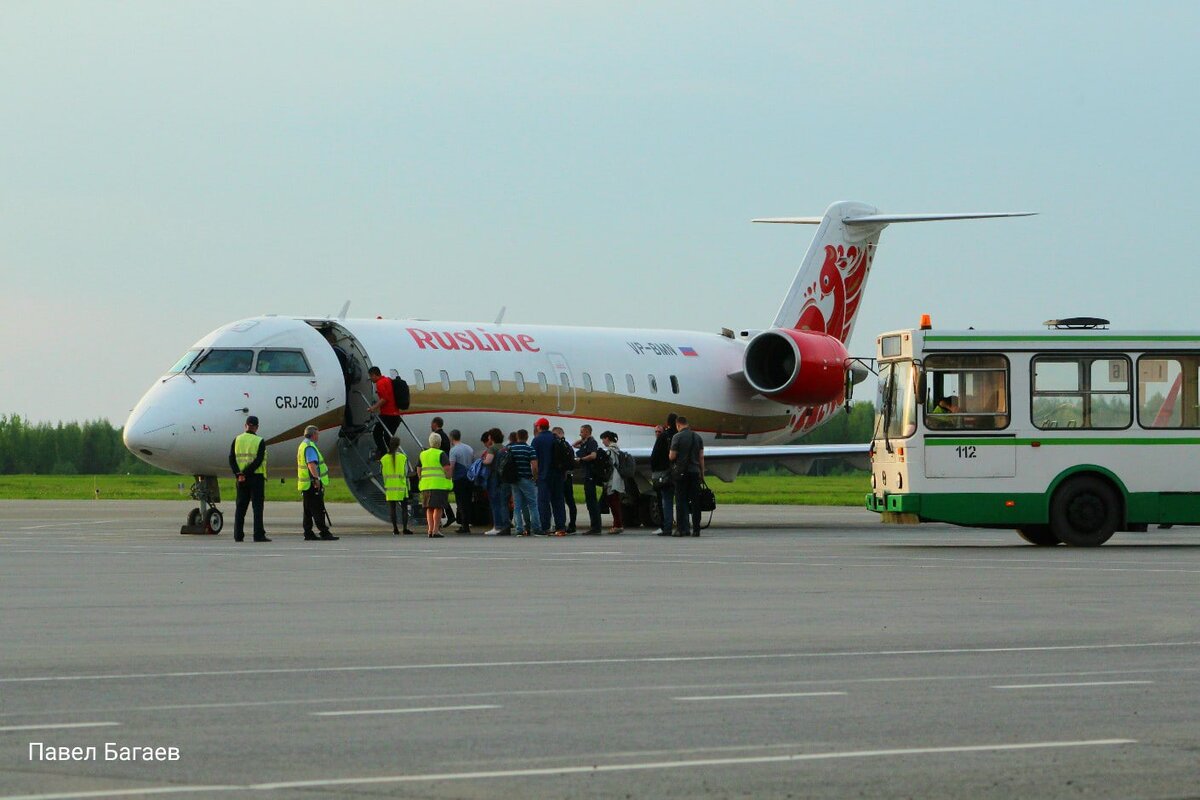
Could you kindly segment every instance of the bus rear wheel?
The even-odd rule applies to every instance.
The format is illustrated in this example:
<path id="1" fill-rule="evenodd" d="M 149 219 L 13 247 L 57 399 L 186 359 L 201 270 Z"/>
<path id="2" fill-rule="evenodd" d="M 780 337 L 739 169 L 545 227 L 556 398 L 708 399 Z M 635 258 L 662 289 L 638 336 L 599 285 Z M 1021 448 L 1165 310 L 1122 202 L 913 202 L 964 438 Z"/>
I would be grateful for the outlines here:
<path id="1" fill-rule="evenodd" d="M 1061 541 L 1072 546 L 1089 547 L 1101 545 L 1111 537 L 1119 525 L 1119 501 L 1116 493 L 1110 485 L 1101 479 L 1090 476 L 1080 476 L 1069 480 L 1061 486 L 1052 499 L 1050 510 L 1050 530 Z"/>
<path id="2" fill-rule="evenodd" d="M 1021 538 L 1030 544 L 1040 546 L 1056 546 L 1061 544 L 1061 540 L 1052 533 L 1048 525 L 1029 525 L 1015 530 Z"/>

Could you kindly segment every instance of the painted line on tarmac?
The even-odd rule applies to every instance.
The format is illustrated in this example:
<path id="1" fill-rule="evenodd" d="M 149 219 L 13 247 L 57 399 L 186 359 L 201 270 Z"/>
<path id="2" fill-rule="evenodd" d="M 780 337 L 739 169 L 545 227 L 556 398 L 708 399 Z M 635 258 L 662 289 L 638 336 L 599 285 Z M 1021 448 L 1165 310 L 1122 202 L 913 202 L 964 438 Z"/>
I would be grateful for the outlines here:
<path id="1" fill-rule="evenodd" d="M 1002 679 L 1100 676 L 1111 675 L 1180 673 L 1200 673 L 1200 667 L 1173 667 L 1166 668 L 1057 672 L 1023 672 L 1019 674 L 974 674 L 815 679 L 790 681 L 727 682 L 720 683 L 622 686 L 551 689 L 500 689 L 492 691 L 424 694 L 356 696 L 329 698 L 301 698 L 273 700 L 84 708 L 34 711 L 0 712 L 0 718 L 50 716 L 77 713 L 111 714 L 115 713 L 211 710 L 281 706 L 294 706 L 393 701 L 424 701 L 503 697 L 613 694 L 766 688 L 771 687 L 836 685 L 868 685 L 873 684 L 995 680 Z"/>
<path id="2" fill-rule="evenodd" d="M 503 706 L 490 704 L 482 705 L 444 706 L 391 709 L 375 709 L 317 712 L 312 712 L 311 716 L 326 717 L 335 717 L 396 714 L 409 714 L 439 712 L 453 712 L 498 709 Z"/>
<path id="3" fill-rule="evenodd" d="M 343 787 L 465 780 L 479 780 L 611 773 L 734 766 L 744 766 L 849 759 L 929 756 L 1129 745 L 1138 743 L 1132 739 L 1098 739 L 1092 740 L 1057 741 L 846 751 L 696 759 L 649 762 L 632 762 L 518 769 L 352 777 L 250 784 L 242 786 L 178 786 L 130 790 L 54 793 L 0 797 L 0 800 L 81 800 L 85 798 L 98 798 L 208 792 L 265 792 L 294 789 Z"/>
<path id="4" fill-rule="evenodd" d="M 82 722 L 80 723 L 51 723 L 0 727 L 0 732 L 12 732 L 59 729 L 74 729 L 108 727 L 120 726 L 122 723 L 114 722 Z"/>
<path id="5" fill-rule="evenodd" d="M 1096 687 L 1134 685 L 1144 685 L 1156 683 L 1151 680 L 1125 680 L 1121 681 L 1101 681 L 1058 683 L 1026 684 L 994 685 L 990 688 L 1001 690 L 1040 689 L 1061 688 Z"/>
<path id="6" fill-rule="evenodd" d="M 690 663 L 812 659 L 868 657 L 1057 652 L 1175 648 L 1200 647 L 1200 641 L 1173 642 L 1112 643 L 1065 645 L 854 651 L 762 653 L 721 655 L 667 656 L 492 661 L 324 667 L 259 668 L 255 669 L 182 671 L 174 672 L 10 677 L 0 677 L 0 684 L 205 677 L 245 675 L 307 674 L 330 673 L 506 668 L 532 666 L 587 666 L 592 665 Z"/>
<path id="7" fill-rule="evenodd" d="M 678 696 L 671 699 L 678 701 L 728 701 L 785 698 L 798 698 L 836 696 L 844 696 L 848 693 L 844 691 L 819 691 L 814 692 L 768 693 L 698 696 Z"/>

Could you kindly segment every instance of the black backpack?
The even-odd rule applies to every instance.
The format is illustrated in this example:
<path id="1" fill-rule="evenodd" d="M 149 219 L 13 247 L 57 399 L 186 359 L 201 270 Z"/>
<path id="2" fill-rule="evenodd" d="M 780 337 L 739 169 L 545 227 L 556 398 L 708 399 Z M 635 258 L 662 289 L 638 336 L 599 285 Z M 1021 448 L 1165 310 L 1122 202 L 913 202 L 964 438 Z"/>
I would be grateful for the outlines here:
<path id="1" fill-rule="evenodd" d="M 399 410 L 405 410 L 409 409 L 411 403 L 410 390 L 408 384 L 404 379 L 397 377 L 391 377 L 391 382 L 395 404 Z"/>
<path id="2" fill-rule="evenodd" d="M 596 451 L 596 457 L 592 464 L 592 476 L 593 480 L 599 483 L 605 483 L 610 480 L 613 472 L 613 466 L 611 457 L 606 449 L 601 448 Z"/>
<path id="3" fill-rule="evenodd" d="M 617 471 L 623 479 L 629 480 L 634 478 L 636 470 L 636 461 L 632 455 L 622 450 L 618 450 L 618 456 Z"/>
<path id="4" fill-rule="evenodd" d="M 508 448 L 504 447 L 498 453 L 495 460 L 494 467 L 501 483 L 516 484 L 519 479 L 517 462 L 512 457 Z"/>
<path id="5" fill-rule="evenodd" d="M 552 452 L 552 466 L 557 469 L 568 471 L 574 469 L 576 465 L 576 460 L 575 451 L 565 439 L 556 438 Z"/>

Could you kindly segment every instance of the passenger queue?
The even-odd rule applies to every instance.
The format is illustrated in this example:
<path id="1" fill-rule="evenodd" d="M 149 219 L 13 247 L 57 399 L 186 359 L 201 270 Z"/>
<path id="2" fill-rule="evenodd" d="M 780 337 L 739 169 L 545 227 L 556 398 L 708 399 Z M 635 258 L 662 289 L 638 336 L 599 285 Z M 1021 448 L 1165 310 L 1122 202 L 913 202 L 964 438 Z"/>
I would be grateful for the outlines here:
<path id="1" fill-rule="evenodd" d="M 624 532 L 623 500 L 634 488 L 635 460 L 621 449 L 617 432 L 603 431 L 596 440 L 591 425 L 582 424 L 576 440 L 569 442 L 563 430 L 542 417 L 533 422 L 533 436 L 525 428 L 506 434 L 496 427 L 483 434 L 479 453 L 462 441 L 459 430 L 445 431 L 442 417 L 432 419 L 426 447 L 410 462 L 394 432 L 400 421 L 388 381 L 372 367 L 380 398 L 371 408 L 379 417 L 375 440 L 383 485 L 394 535 L 415 535 L 410 518 L 417 495 L 425 515 L 425 536 L 442 539 L 446 528 L 457 523 L 456 533 L 468 535 L 477 494 L 486 498 L 491 526 L 483 536 L 550 536 L 618 534 Z M 690 429 L 686 417 L 670 414 L 664 425 L 657 426 L 655 444 L 650 458 L 651 480 L 661 510 L 662 527 L 653 533 L 660 536 L 700 536 L 700 494 L 704 469 L 704 439 Z M 232 441 L 228 462 L 236 482 L 234 541 L 243 542 L 247 511 L 253 511 L 253 542 L 269 542 L 262 520 L 266 467 L 266 441 L 257 434 L 258 418 L 250 415 L 244 432 Z M 302 532 L 305 540 L 335 540 L 323 499 L 329 473 L 318 444 L 319 429 L 309 425 L 297 450 L 297 488 L 303 501 Z M 588 520 L 585 530 L 578 530 L 574 480 L 580 475 Z M 612 524 L 604 531 L 601 509 L 608 511 Z M 458 513 L 450 505 L 450 493 L 454 493 Z"/>

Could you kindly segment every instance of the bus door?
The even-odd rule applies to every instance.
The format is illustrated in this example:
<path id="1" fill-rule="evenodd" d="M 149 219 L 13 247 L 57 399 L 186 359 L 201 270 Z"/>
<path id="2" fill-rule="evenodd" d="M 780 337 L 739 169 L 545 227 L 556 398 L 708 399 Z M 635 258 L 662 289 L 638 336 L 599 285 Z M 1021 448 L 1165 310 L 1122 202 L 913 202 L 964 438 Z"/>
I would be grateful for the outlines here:
<path id="1" fill-rule="evenodd" d="M 925 432 L 924 465 L 926 478 L 998 478 L 1015 476 L 1016 456 L 1015 433 L 1004 432 L 1010 422 L 1009 403 L 1008 361 L 1004 356 L 992 354 L 934 354 L 925 357 L 923 381 L 925 395 L 922 403 Z"/>

